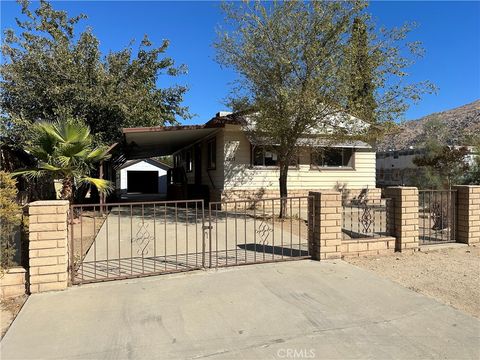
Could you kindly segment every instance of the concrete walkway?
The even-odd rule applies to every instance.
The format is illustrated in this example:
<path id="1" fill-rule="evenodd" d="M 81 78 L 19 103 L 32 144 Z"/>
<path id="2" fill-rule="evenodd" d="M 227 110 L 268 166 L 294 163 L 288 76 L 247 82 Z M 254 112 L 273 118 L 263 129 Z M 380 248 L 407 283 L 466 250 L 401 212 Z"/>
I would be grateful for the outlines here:
<path id="1" fill-rule="evenodd" d="M 202 272 L 146 278 L 136 280 L 87 285 L 60 292 L 31 296 L 1 343 L 1 359 L 8 359 L 260 359 L 317 358 L 340 359 L 374 358 L 379 359 L 425 359 L 429 358 L 478 359 L 480 355 L 480 321 L 369 272 L 340 261 L 328 262 L 305 261 L 257 265 Z"/>

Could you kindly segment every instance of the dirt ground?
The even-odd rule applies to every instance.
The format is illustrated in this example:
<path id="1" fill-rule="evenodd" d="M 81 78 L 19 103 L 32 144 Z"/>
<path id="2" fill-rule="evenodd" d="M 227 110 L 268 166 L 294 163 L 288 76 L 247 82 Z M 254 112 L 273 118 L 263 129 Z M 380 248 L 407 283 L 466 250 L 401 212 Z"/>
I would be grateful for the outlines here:
<path id="1" fill-rule="evenodd" d="M 391 279 L 414 291 L 427 295 L 476 317 L 480 319 L 480 246 L 462 246 L 458 247 L 419 251 L 413 254 L 405 254 L 397 253 L 391 256 L 375 257 L 366 257 L 346 259 L 351 264 L 374 271 L 380 275 Z"/>
<path id="2" fill-rule="evenodd" d="M 0 327 L 1 325 L 0 334 L 0 339 L 4 336 L 8 329 L 20 310 L 27 299 L 28 295 L 23 295 L 21 296 L 3 300 L 0 303 L 0 320 L 1 318 Z"/>

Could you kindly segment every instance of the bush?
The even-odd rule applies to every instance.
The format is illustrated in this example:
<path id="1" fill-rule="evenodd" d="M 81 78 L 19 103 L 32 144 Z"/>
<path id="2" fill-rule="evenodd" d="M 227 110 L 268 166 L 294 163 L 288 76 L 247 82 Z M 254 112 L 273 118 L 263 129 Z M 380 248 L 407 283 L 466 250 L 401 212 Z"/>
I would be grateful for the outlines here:
<path id="1" fill-rule="evenodd" d="M 17 201 L 17 195 L 18 191 L 16 187 L 16 181 L 6 172 L 0 170 L 0 255 L 0 270 L 4 270 L 9 268 L 15 264 L 13 260 L 17 250 L 15 247 L 15 235 L 18 233 L 19 227 L 22 221 L 22 210 Z"/>

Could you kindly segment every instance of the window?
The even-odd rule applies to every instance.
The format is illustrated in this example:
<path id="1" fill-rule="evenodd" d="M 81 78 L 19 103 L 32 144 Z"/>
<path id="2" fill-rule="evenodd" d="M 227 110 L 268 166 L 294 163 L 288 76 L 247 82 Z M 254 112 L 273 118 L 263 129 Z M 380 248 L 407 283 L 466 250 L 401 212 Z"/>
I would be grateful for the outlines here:
<path id="1" fill-rule="evenodd" d="M 252 146 L 251 150 L 252 156 L 252 165 L 255 166 L 274 167 L 279 166 L 278 157 L 277 153 L 274 148 L 270 147 L 267 148 L 263 146 Z M 298 163 L 298 157 L 293 155 L 289 166 L 296 167 Z"/>
<path id="2" fill-rule="evenodd" d="M 193 161 L 192 154 L 192 150 L 187 150 L 185 154 L 185 171 L 188 172 L 192 172 L 193 168 Z"/>
<path id="3" fill-rule="evenodd" d="M 349 148 L 323 148 L 311 153 L 311 167 L 352 167 L 351 162 L 351 158 L 353 153 L 353 149 Z"/>
<path id="4" fill-rule="evenodd" d="M 253 165 L 256 166 L 277 166 L 278 164 L 278 160 L 277 153 L 273 151 L 266 150 L 265 147 L 259 146 L 254 146 L 253 149 Z"/>
<path id="5" fill-rule="evenodd" d="M 181 156 L 178 154 L 174 156 L 174 167 L 176 168 L 181 166 Z"/>
<path id="6" fill-rule="evenodd" d="M 212 170 L 216 168 L 216 141 L 217 140 L 213 139 L 207 142 L 207 169 Z"/>

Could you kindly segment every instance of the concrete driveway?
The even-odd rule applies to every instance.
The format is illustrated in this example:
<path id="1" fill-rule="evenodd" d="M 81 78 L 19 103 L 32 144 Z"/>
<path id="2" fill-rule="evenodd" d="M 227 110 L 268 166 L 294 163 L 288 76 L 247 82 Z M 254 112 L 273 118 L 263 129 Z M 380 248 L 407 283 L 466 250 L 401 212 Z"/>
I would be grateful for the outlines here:
<path id="1" fill-rule="evenodd" d="M 459 359 L 478 359 L 480 355 L 480 321 L 450 307 L 402 287 L 371 272 L 357 268 L 342 261 L 317 262 L 305 261 L 256 265 L 209 271 L 88 285 L 61 292 L 31 296 L 1 343 L 1 359 L 8 359 L 233 359 L 275 359 L 324 358 L 350 359 L 365 358 L 388 359 L 444 358 Z"/>

